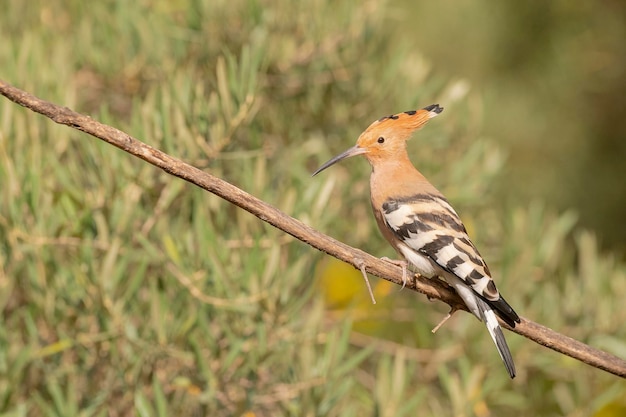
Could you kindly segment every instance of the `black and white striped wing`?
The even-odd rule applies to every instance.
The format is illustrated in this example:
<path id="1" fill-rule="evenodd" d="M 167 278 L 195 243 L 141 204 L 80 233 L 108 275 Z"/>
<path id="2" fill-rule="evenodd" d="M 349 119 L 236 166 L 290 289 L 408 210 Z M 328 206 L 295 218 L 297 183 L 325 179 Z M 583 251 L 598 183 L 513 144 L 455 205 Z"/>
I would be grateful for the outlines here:
<path id="1" fill-rule="evenodd" d="M 487 327 L 509 374 L 513 378 L 516 372 L 513 359 L 501 329 L 496 318 L 496 313 L 513 328 L 520 318 L 510 306 L 500 295 L 490 275 L 488 267 L 470 240 L 465 228 L 456 212 L 442 196 L 430 194 L 420 194 L 409 198 L 388 200 L 383 205 L 382 214 L 387 226 L 399 241 L 398 248 L 407 260 L 419 269 L 423 269 L 429 276 L 438 271 L 431 266 L 437 266 L 451 276 L 445 278 L 452 285 L 468 307 Z"/>
<path id="2" fill-rule="evenodd" d="M 497 301 L 500 297 L 486 264 L 468 237 L 466 230 L 459 217 L 446 199 L 440 196 L 429 194 L 420 194 L 409 198 L 389 200 L 383 204 L 383 216 L 387 225 L 401 242 L 409 248 L 433 261 L 442 269 L 458 277 L 476 292 L 489 301 Z"/>

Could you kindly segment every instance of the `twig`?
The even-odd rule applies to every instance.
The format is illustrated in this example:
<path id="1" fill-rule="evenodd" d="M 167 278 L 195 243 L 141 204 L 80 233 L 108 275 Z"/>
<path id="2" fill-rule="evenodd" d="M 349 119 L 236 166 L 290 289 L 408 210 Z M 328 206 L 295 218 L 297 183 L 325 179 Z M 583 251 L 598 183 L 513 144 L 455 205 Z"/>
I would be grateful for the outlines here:
<path id="1" fill-rule="evenodd" d="M 307 225 L 221 179 L 202 171 L 141 142 L 121 131 L 66 108 L 47 102 L 14 87 L 0 80 L 0 93 L 12 101 L 33 111 L 41 114 L 60 124 L 66 125 L 89 134 L 117 147 L 171 174 L 198 186 L 226 200 L 251 213 L 262 220 L 319 250 L 352 265 L 358 269 L 362 261 L 367 272 L 399 285 L 403 284 L 402 269 L 362 251 L 351 247 L 313 229 Z M 541 345 L 623 378 L 626 378 L 626 361 L 613 355 L 594 348 L 522 317 L 521 323 L 512 330 L 503 323 L 505 327 Z M 448 304 L 453 309 L 468 310 L 454 291 L 441 282 L 416 275 L 415 280 L 409 280 L 406 286 L 429 297 L 438 299 Z"/>

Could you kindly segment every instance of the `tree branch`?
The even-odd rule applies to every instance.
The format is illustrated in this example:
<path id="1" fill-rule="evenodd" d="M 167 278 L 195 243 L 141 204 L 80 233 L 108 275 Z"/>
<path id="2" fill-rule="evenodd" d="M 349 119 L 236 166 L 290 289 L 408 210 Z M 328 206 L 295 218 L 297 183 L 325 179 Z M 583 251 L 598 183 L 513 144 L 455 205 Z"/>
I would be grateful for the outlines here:
<path id="1" fill-rule="evenodd" d="M 41 114 L 60 124 L 66 125 L 89 134 L 121 149 L 173 175 L 200 187 L 251 213 L 262 220 L 306 243 L 311 246 L 351 265 L 358 269 L 360 265 L 365 265 L 367 272 L 385 279 L 398 285 L 402 285 L 402 272 L 401 268 L 329 237 L 223 180 L 198 169 L 145 144 L 121 131 L 66 108 L 47 102 L 14 87 L 0 80 L 0 93 L 12 101 L 33 111 Z M 507 328 L 541 345 L 623 378 L 626 378 L 626 361 L 606 352 L 596 349 L 522 317 L 521 322 L 513 329 L 501 323 Z M 430 280 L 417 275 L 406 287 L 424 294 L 428 297 L 438 299 L 457 309 L 468 310 L 455 292 L 444 283 L 438 280 Z"/>

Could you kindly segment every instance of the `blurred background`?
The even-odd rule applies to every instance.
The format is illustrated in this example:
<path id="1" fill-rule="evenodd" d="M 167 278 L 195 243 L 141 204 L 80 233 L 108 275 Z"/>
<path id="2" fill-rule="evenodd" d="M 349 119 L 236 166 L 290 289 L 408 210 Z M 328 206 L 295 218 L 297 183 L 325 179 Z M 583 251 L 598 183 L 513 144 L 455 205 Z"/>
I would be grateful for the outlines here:
<path id="1" fill-rule="evenodd" d="M 605 248 L 612 248 L 624 255 L 626 226 L 621 220 L 626 211 L 626 111 L 626 43 L 625 5 L 617 1 L 590 3 L 553 2 L 543 5 L 531 2 L 487 4 L 478 7 L 475 2 L 462 1 L 447 5 L 420 1 L 416 7 L 406 7 L 405 32 L 428 58 L 437 73 L 468 80 L 483 106 L 484 134 L 504 145 L 509 156 L 499 186 L 501 195 L 514 204 L 530 199 L 540 199 L 561 210 L 574 209 L 579 217 L 581 226 L 595 230 Z"/>
<path id="2" fill-rule="evenodd" d="M 329 158 L 353 145 L 359 133 L 380 116 L 439 103 L 446 109 L 408 144 L 413 163 L 452 201 L 493 272 L 500 290 L 521 315 L 616 355 L 626 358 L 626 278 L 624 225 L 626 158 L 625 131 L 625 5 L 615 0 L 592 3 L 371 1 L 145 0 L 136 2 L 59 0 L 5 1 L 0 18 L 0 78 L 20 88 L 100 120 L 236 185 L 335 238 L 378 256 L 395 256 L 376 229 L 368 200 L 368 166 L 364 160 L 349 160 L 312 179 L 309 174 Z M 60 126 L 2 99 L 0 112 L 0 416 L 185 415 L 244 416 L 306 415 L 343 416 L 441 416 L 552 415 L 608 417 L 626 415 L 626 385 L 618 378 L 555 353 L 511 333 L 506 333 L 519 372 L 511 382 L 483 326 L 467 314 L 459 313 L 434 335 L 430 331 L 448 310 L 444 305 L 372 277 L 378 304 L 372 305 L 359 272 L 314 250 L 220 200 L 82 133 Z"/>

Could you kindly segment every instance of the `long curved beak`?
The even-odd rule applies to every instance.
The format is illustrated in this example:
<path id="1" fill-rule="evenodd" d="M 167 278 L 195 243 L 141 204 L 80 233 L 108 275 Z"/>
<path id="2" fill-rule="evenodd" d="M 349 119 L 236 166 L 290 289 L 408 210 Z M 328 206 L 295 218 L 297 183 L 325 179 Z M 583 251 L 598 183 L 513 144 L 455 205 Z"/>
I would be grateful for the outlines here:
<path id="1" fill-rule="evenodd" d="M 354 156 L 360 155 L 366 152 L 366 148 L 362 148 L 355 146 L 336 156 L 325 163 L 312 174 L 312 177 L 316 175 L 327 168 L 344 159 Z"/>

